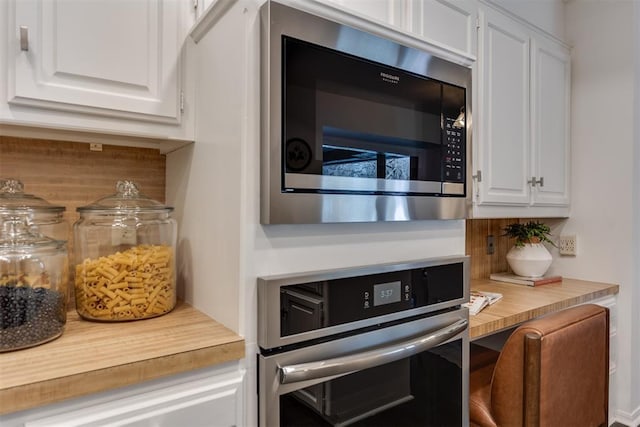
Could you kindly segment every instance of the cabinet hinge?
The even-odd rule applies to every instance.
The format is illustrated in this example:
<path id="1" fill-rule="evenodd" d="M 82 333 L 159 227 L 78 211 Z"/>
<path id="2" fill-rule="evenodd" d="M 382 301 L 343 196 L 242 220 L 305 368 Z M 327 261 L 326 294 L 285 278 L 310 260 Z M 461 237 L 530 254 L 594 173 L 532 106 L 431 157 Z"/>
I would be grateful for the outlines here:
<path id="1" fill-rule="evenodd" d="M 476 29 L 479 29 L 480 28 L 480 24 L 479 17 L 476 17 L 475 21 L 476 27 Z"/>
<path id="2" fill-rule="evenodd" d="M 193 7 L 194 9 L 198 9 L 199 3 L 198 5 L 198 0 L 193 0 Z"/>
<path id="3" fill-rule="evenodd" d="M 476 180 L 477 182 L 481 182 L 482 180 L 482 175 L 481 170 L 478 170 L 475 175 L 472 175 L 472 179 Z"/>
<path id="4" fill-rule="evenodd" d="M 182 90 L 180 93 L 180 112 L 183 113 L 184 113 L 184 93 Z"/>

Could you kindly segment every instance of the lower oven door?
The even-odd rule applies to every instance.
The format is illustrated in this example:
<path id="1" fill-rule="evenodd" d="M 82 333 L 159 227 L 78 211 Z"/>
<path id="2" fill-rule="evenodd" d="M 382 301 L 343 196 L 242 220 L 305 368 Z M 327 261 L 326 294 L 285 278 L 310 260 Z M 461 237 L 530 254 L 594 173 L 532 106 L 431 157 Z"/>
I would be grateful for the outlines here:
<path id="1" fill-rule="evenodd" d="M 259 422 L 261 426 L 345 426 L 350 425 L 383 426 L 468 426 L 468 310 L 463 309 L 418 319 L 354 335 L 273 354 L 265 352 L 259 355 Z"/>

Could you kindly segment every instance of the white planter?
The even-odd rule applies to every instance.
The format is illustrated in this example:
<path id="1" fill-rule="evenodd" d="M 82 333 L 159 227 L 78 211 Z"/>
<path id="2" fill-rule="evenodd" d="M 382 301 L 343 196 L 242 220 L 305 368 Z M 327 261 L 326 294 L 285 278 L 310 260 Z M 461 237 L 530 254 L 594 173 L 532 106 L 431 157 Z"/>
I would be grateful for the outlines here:
<path id="1" fill-rule="evenodd" d="M 539 277 L 545 274 L 552 262 L 552 257 L 550 253 L 544 245 L 540 243 L 528 243 L 523 247 L 519 247 L 515 246 L 510 249 L 506 256 L 507 261 L 514 273 L 520 276 L 535 277 Z"/>

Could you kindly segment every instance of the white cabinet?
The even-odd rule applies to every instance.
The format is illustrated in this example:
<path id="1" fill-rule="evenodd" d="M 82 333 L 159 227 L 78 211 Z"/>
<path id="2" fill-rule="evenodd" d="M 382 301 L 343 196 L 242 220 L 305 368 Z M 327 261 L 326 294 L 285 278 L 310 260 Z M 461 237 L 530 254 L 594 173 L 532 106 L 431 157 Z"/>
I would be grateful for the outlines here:
<path id="1" fill-rule="evenodd" d="M 479 143 L 477 162 L 473 165 L 482 172 L 476 200 L 480 204 L 495 203 L 529 204 L 529 185 L 527 184 L 529 152 L 529 34 L 520 25 L 500 13 L 488 9 L 480 12 L 481 31 L 478 64 L 479 75 L 477 96 L 479 109 L 475 114 L 474 121 L 477 131 L 474 135 L 474 143 Z"/>
<path id="2" fill-rule="evenodd" d="M 244 425 L 243 383 L 245 374 L 234 365 L 231 369 L 212 368 L 195 374 L 188 374 L 178 378 L 154 381 L 150 384 L 131 387 L 32 410 L 21 412 L 0 417 L 0 424 L 4 427 L 58 427 L 91 426 L 168 427 L 189 426 L 193 427 L 204 426 L 226 427 Z"/>
<path id="3" fill-rule="evenodd" d="M 474 103 L 473 184 L 473 217 L 560 217 L 568 215 L 569 207 L 569 65 L 569 53 L 565 47 L 499 11 L 486 7 L 479 11 L 480 32 Z"/>
<path id="4" fill-rule="evenodd" d="M 382 22 L 389 25 L 404 28 L 406 25 L 405 13 L 406 9 L 406 0 L 396 0 L 392 1 L 386 0 L 326 0 L 327 2 L 334 3 L 342 7 L 355 12 L 367 18 Z"/>
<path id="5" fill-rule="evenodd" d="M 338 6 L 373 21 L 380 22 L 427 41 L 438 47 L 471 60 L 475 58 L 476 48 L 476 40 L 477 2 L 472 0 L 327 0 L 321 0 Z"/>
<path id="6" fill-rule="evenodd" d="M 107 0 L 10 0 L 0 7 L 6 8 L 7 30 L 2 36 L 6 37 L 6 104 L 0 105 L 0 120 L 5 123 L 93 131 L 101 131 L 142 136 L 159 136 L 192 139 L 192 131 L 185 117 L 185 93 L 183 61 L 183 44 L 187 28 L 187 2 L 172 0 L 111 1 Z"/>
<path id="7" fill-rule="evenodd" d="M 426 39 L 436 42 L 448 48 L 459 52 L 470 57 L 475 57 L 476 53 L 477 37 L 476 25 L 477 19 L 477 2 L 473 0 L 408 0 L 408 17 L 410 15 L 411 31 Z"/>
<path id="8" fill-rule="evenodd" d="M 532 40 L 531 71 L 532 75 L 531 88 L 531 113 L 532 161 L 531 166 L 532 174 L 538 181 L 543 180 L 543 185 L 538 184 L 533 188 L 532 203 L 538 206 L 567 206 L 569 202 L 570 143 L 570 56 L 567 49 L 541 37 Z"/>

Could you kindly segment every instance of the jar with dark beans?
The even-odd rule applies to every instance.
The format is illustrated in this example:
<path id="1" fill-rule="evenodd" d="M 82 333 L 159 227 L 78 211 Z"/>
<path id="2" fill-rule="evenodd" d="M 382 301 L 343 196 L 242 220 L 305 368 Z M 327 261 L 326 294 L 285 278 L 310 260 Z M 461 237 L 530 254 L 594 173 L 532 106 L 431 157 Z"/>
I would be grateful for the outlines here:
<path id="1" fill-rule="evenodd" d="M 33 346 L 54 339 L 62 334 L 65 323 L 65 296 L 59 292 L 43 288 L 20 287 L 14 286 L 0 286 L 0 351 L 14 350 Z"/>
<path id="2" fill-rule="evenodd" d="M 44 343 L 62 335 L 66 320 L 66 308 L 68 281 L 68 260 L 65 242 L 49 238 L 35 231 L 27 216 L 20 216 L 13 212 L 3 214 L 0 210 L 0 352 L 22 349 Z"/>

